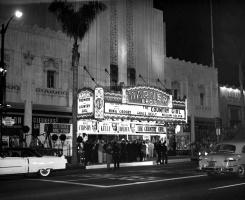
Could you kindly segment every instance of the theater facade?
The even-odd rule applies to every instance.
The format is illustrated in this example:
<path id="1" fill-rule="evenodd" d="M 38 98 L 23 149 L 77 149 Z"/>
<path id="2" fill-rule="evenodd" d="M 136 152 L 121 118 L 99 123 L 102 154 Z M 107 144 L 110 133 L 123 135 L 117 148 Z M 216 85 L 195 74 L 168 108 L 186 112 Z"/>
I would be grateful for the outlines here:
<path id="1" fill-rule="evenodd" d="M 157 140 L 161 139 L 163 140 L 167 139 L 168 133 L 168 127 L 171 125 L 181 125 L 187 123 L 187 117 L 186 100 L 173 100 L 172 95 L 158 88 L 143 86 L 139 86 L 135 87 L 123 87 L 120 93 L 115 93 L 110 91 L 106 91 L 101 87 L 97 87 L 93 90 L 89 88 L 83 88 L 78 95 L 78 135 L 85 133 L 92 139 L 96 138 L 106 140 L 120 139 L 131 140 L 139 139 L 144 140 Z"/>

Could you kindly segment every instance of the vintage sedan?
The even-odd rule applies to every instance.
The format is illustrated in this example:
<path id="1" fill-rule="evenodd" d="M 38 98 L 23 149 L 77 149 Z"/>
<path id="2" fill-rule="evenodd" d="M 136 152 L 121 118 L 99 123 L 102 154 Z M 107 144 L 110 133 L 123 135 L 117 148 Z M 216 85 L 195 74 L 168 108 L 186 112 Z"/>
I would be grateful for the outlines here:
<path id="1" fill-rule="evenodd" d="M 213 177 L 218 174 L 234 174 L 238 177 L 240 178 L 244 178 L 245 176 L 245 142 L 244 140 L 240 141 L 231 140 L 229 141 L 224 141 L 219 143 L 214 146 L 210 153 L 207 153 L 200 155 L 199 160 L 199 165 L 198 170 L 206 172 L 208 176 Z"/>
<path id="2" fill-rule="evenodd" d="M 37 173 L 40 177 L 45 177 L 50 175 L 51 171 L 55 170 L 59 170 L 66 169 L 67 159 L 63 156 L 43 156 L 35 150 L 30 148 L 5 148 L 0 150 L 0 175 L 15 174 L 20 174 Z"/>

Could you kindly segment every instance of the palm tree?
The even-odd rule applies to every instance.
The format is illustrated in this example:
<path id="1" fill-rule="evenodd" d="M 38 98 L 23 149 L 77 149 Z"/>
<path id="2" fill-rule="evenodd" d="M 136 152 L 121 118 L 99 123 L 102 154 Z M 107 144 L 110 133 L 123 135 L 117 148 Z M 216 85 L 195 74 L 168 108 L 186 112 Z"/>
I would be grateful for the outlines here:
<path id="1" fill-rule="evenodd" d="M 64 0 L 54 0 L 49 6 L 48 10 L 56 16 L 58 21 L 62 24 L 62 29 L 69 37 L 74 39 L 74 42 L 72 52 L 72 56 L 73 78 L 73 95 L 72 114 L 73 130 L 72 149 L 73 153 L 72 154 L 72 164 L 77 164 L 77 148 L 76 144 L 77 132 L 77 102 L 78 80 L 78 67 L 80 55 L 78 51 L 78 38 L 82 41 L 85 35 L 89 30 L 92 23 L 95 19 L 98 14 L 106 9 L 106 5 L 100 2 L 90 1 L 86 3 L 82 3 L 77 11 L 73 7 L 72 3 L 70 3 Z"/>

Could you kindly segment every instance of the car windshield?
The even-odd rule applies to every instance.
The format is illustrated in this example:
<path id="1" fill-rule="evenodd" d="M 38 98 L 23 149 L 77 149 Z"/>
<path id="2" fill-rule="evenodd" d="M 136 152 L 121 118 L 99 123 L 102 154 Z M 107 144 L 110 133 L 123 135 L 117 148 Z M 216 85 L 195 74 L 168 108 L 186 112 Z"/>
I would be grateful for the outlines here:
<path id="1" fill-rule="evenodd" d="M 231 144 L 219 144 L 215 146 L 212 151 L 214 153 L 221 152 L 234 153 L 236 149 L 236 146 L 235 146 Z"/>

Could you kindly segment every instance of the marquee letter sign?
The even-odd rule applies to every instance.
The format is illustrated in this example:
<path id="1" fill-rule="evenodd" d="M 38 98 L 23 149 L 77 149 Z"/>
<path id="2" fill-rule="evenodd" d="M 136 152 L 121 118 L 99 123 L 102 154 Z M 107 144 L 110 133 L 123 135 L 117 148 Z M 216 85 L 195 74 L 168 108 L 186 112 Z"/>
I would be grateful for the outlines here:
<path id="1" fill-rule="evenodd" d="M 155 88 L 145 87 L 146 86 L 141 86 L 139 87 L 127 88 L 123 88 L 122 95 L 122 103 L 133 104 L 141 105 L 154 106 L 167 107 L 171 108 L 172 106 L 172 95 L 165 93 L 165 92 Z"/>
<path id="2" fill-rule="evenodd" d="M 104 117 L 104 92 L 103 88 L 99 87 L 96 87 L 95 90 L 95 101 L 94 99 L 95 103 L 94 101 L 95 107 L 95 119 L 103 119 Z"/>
<path id="3" fill-rule="evenodd" d="M 93 91 L 90 89 L 82 89 L 78 94 L 78 118 L 88 117 L 93 115 L 93 107 L 94 109 L 93 100 Z"/>

